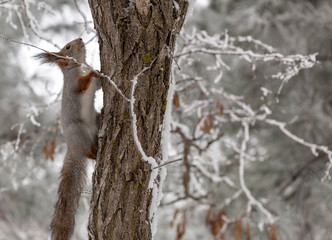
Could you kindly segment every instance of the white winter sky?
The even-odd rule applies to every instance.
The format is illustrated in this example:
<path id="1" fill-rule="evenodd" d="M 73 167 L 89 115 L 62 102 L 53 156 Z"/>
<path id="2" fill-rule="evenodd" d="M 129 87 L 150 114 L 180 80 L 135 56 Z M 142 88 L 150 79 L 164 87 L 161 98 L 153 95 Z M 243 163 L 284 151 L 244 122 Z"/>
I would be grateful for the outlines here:
<path id="1" fill-rule="evenodd" d="M 206 7 L 208 5 L 209 1 L 210 0 L 197 0 L 197 4 L 196 2 L 197 7 Z"/>

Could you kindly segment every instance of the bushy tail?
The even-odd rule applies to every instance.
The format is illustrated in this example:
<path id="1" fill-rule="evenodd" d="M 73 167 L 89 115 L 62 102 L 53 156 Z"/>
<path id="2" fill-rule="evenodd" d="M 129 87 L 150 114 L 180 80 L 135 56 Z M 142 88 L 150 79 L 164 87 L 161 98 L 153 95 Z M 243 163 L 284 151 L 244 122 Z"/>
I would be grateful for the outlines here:
<path id="1" fill-rule="evenodd" d="M 44 64 L 45 63 L 53 64 L 57 62 L 56 61 L 60 58 L 56 56 L 57 54 L 58 53 L 50 52 L 46 52 L 44 53 L 40 53 L 33 56 L 35 60 L 42 60 L 40 61 Z"/>
<path id="2" fill-rule="evenodd" d="M 57 202 L 55 206 L 55 211 L 51 225 L 52 240 L 69 240 L 71 235 L 72 235 L 75 223 L 75 214 L 77 209 L 80 196 L 85 183 L 86 177 L 86 164 L 87 160 L 83 157 L 73 157 L 67 152 L 61 172 L 61 179 L 58 191 L 58 198 Z"/>

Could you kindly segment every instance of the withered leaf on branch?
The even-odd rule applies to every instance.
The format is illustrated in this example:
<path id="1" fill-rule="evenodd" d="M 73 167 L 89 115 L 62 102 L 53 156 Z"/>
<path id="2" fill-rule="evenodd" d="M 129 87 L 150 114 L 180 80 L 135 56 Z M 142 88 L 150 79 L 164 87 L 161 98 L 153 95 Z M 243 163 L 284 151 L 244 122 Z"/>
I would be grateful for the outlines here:
<path id="1" fill-rule="evenodd" d="M 246 230 L 246 240 L 250 240 L 251 238 L 250 231 L 250 227 L 249 223 L 247 223 Z"/>
<path id="2" fill-rule="evenodd" d="M 214 121 L 214 116 L 210 113 L 209 112 L 208 119 L 205 119 L 204 122 L 203 126 L 200 127 L 200 130 L 205 133 L 210 133 L 211 128 L 212 129 Z"/>
<path id="3" fill-rule="evenodd" d="M 242 230 L 242 221 L 239 219 L 237 219 L 234 224 L 234 238 L 235 240 L 239 240 L 241 236 Z"/>
<path id="4" fill-rule="evenodd" d="M 274 224 L 271 224 L 270 227 L 270 240 L 277 240 L 276 228 L 275 228 Z"/>
<path id="5" fill-rule="evenodd" d="M 206 218 L 206 224 L 209 228 L 210 227 L 211 234 L 213 235 L 215 240 L 223 240 L 224 238 L 223 234 L 221 231 L 222 228 L 225 222 L 224 219 L 225 216 L 226 218 L 226 214 L 225 212 L 221 210 L 217 213 L 214 213 L 212 209 L 213 208 L 210 208 L 207 213 Z"/>
<path id="6" fill-rule="evenodd" d="M 178 209 L 176 209 L 173 215 L 173 218 L 171 222 L 170 223 L 171 227 L 173 227 L 177 216 L 180 210 Z"/>
<path id="7" fill-rule="evenodd" d="M 181 239 L 183 236 L 185 232 L 186 226 L 186 222 L 184 217 L 184 221 L 181 222 L 177 225 L 176 240 L 181 240 Z"/>
<path id="8" fill-rule="evenodd" d="M 223 106 L 220 102 L 219 99 L 216 103 L 216 107 L 218 108 L 220 116 L 221 115 L 222 116 L 224 111 L 224 107 Z"/>
<path id="9" fill-rule="evenodd" d="M 186 217 L 185 210 L 176 209 L 173 215 L 173 220 L 172 218 L 171 224 L 170 222 L 172 229 L 175 225 L 176 227 L 176 236 L 175 240 L 181 240 L 184 234 L 185 234 L 186 226 Z"/>
<path id="10" fill-rule="evenodd" d="M 211 221 L 213 221 L 213 215 L 212 208 L 210 207 L 206 215 L 206 219 L 205 223 L 208 227 L 209 226 Z"/>
<path id="11" fill-rule="evenodd" d="M 42 151 L 44 155 L 46 160 L 51 159 L 49 160 L 54 161 L 54 155 L 56 143 L 56 141 L 54 137 L 53 140 L 50 142 L 44 145 L 44 146 L 42 150 Z"/>
<path id="12" fill-rule="evenodd" d="M 178 108 L 180 107 L 180 101 L 179 96 L 177 92 L 174 92 L 173 99 L 173 103 L 177 109 Z"/>

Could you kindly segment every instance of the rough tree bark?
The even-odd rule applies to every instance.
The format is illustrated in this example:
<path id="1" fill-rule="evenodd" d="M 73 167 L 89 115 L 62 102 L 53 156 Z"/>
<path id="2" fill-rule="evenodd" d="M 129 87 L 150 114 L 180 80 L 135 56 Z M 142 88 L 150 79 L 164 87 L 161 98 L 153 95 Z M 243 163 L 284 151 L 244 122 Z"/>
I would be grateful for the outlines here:
<path id="1" fill-rule="evenodd" d="M 176 37 L 182 26 L 188 6 L 187 0 L 123 0 L 89 0 L 96 30 L 99 38 L 101 65 L 101 72 L 111 77 L 127 98 L 130 98 L 132 84 L 131 80 L 146 67 L 151 67 L 138 77 L 138 81 L 135 93 L 135 111 L 137 118 L 138 138 L 146 155 L 157 159 L 161 157 L 161 135 L 160 126 L 162 125 L 167 102 L 166 99 L 169 86 L 172 57 Z M 102 119 L 102 125 L 99 136 L 99 147 L 97 161 L 93 179 L 93 189 L 88 230 L 90 239 L 125 239 L 146 240 L 151 239 L 149 212 L 152 195 L 148 187 L 149 178 L 151 173 L 149 164 L 143 160 L 134 142 L 131 116 L 130 111 L 130 105 L 121 95 L 116 92 L 106 78 L 103 82 L 104 104 Z"/>

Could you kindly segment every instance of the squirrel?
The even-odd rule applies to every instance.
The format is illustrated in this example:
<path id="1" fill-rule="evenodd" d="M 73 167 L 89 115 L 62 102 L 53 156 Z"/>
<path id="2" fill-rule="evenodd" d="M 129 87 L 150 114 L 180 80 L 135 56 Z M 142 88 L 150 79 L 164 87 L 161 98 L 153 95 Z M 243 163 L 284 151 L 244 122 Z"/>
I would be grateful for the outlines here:
<path id="1" fill-rule="evenodd" d="M 75 223 L 75 215 L 82 190 L 85 183 L 86 173 L 87 158 L 96 159 L 97 149 L 97 133 L 99 125 L 100 114 L 97 114 L 94 105 L 95 92 L 101 88 L 101 82 L 98 71 L 93 70 L 86 64 L 85 59 L 86 50 L 82 39 L 78 38 L 68 43 L 58 52 L 47 52 L 38 54 L 33 57 L 42 60 L 42 63 L 49 63 L 58 65 L 63 73 L 64 81 L 62 93 L 61 110 L 61 119 L 64 137 L 67 145 L 67 150 L 61 172 L 60 184 L 58 190 L 58 199 L 55 206 L 55 210 L 51 224 L 51 230 L 52 240 L 68 240 L 72 235 Z"/>

